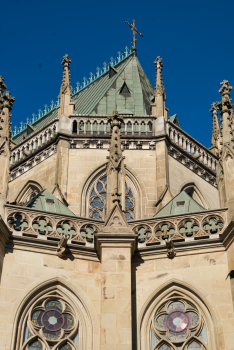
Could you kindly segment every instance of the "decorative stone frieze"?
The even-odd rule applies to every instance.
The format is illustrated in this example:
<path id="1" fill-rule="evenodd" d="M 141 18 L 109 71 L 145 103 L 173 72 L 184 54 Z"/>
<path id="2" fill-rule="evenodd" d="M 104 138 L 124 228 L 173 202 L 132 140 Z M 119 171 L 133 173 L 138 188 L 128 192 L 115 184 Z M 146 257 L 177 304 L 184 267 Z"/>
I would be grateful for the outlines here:
<path id="1" fill-rule="evenodd" d="M 177 147 L 170 145 L 168 148 L 168 152 L 170 156 L 171 156 L 178 161 L 183 164 L 192 171 L 205 180 L 215 187 L 217 187 L 216 181 L 216 177 L 214 171 L 211 171 L 207 166 L 204 170 L 204 165 L 200 164 L 202 165 L 199 166 L 196 161 L 191 158 L 184 151 L 180 152 Z"/>
<path id="2" fill-rule="evenodd" d="M 33 157 L 32 157 L 17 167 L 12 169 L 10 173 L 11 177 L 11 181 L 29 170 L 33 167 L 40 163 L 57 152 L 57 147 L 54 143 L 53 145 L 46 149 L 41 152 Z"/>
<path id="3" fill-rule="evenodd" d="M 94 234 L 99 231 L 103 224 L 101 221 L 83 218 L 74 217 L 62 215 L 50 212 L 37 211 L 29 208 L 7 205 L 7 224 L 10 230 L 16 235 L 37 237 L 38 239 L 51 240 L 57 239 L 59 240 L 63 237 L 67 238 L 71 241 L 85 243 L 89 244 L 94 242 L 93 241 Z"/>
<path id="4" fill-rule="evenodd" d="M 133 222 L 129 222 L 129 225 L 138 236 L 139 247 L 149 244 L 162 244 L 166 240 L 181 241 L 185 241 L 188 239 L 196 240 L 203 237 L 210 237 L 221 234 L 226 226 L 226 218 L 225 209 L 223 210 L 206 211 L 198 213 L 191 213 L 182 215 L 182 214 L 174 216 L 150 219 L 139 222 L 135 221 Z"/>

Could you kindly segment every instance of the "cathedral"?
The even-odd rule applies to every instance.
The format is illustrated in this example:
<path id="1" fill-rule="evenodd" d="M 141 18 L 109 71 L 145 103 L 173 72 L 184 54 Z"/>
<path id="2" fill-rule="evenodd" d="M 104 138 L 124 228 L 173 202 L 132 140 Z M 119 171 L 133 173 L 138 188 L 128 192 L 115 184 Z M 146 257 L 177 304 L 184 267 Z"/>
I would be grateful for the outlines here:
<path id="1" fill-rule="evenodd" d="M 121 52 L 75 87 L 71 86 L 72 63 L 68 54 L 63 57 L 61 71 L 62 81 L 58 98 L 20 125 L 11 128 L 11 115 L 15 99 L 7 89 L 7 77 L 0 77 L 0 317 L 0 350 L 234 350 L 234 113 L 230 93 L 232 88 L 226 79 L 218 87 L 220 95 L 220 102 L 210 101 L 213 126 L 211 145 L 209 150 L 183 130 L 176 114 L 170 115 L 166 103 L 166 89 L 163 82 L 163 64 L 160 56 L 155 59 L 155 86 L 151 84 L 138 59 L 134 42 L 133 48 Z"/>

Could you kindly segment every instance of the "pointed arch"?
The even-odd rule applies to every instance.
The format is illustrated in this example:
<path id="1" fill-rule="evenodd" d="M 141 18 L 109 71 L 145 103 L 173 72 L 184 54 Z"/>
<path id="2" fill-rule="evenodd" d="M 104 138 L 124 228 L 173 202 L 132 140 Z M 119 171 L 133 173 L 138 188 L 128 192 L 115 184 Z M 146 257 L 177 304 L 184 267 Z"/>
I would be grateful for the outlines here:
<path id="1" fill-rule="evenodd" d="M 135 209 L 136 207 L 135 219 L 141 219 L 143 214 L 142 211 L 143 206 L 142 205 L 143 197 L 146 197 L 146 192 L 143 181 L 142 181 L 137 173 L 126 164 L 126 180 L 127 184 L 131 189 L 133 191 L 133 195 L 135 199 Z M 81 185 L 81 209 L 80 216 L 88 216 L 88 200 L 90 196 L 92 188 L 92 183 L 102 176 L 104 176 L 106 172 L 106 161 L 105 163 L 91 171 L 84 181 Z"/>
<path id="2" fill-rule="evenodd" d="M 25 322 L 28 313 L 32 311 L 38 300 L 39 302 L 44 299 L 49 295 L 51 295 L 50 299 L 58 297 L 59 298 L 63 298 L 65 302 L 71 307 L 79 325 L 79 346 L 83 349 L 98 349 L 99 345 L 99 329 L 97 315 L 95 310 L 89 298 L 82 288 L 73 282 L 61 277 L 53 277 L 49 279 L 42 278 L 41 277 L 37 282 L 32 284 L 23 292 L 19 296 L 12 309 L 12 312 L 10 316 L 10 322 L 12 325 L 12 335 L 10 349 L 13 350 L 25 349 L 21 347 L 23 341 Z M 37 339 L 43 342 L 40 332 L 31 336 L 28 341 L 24 342 L 24 345 Z M 66 342 L 74 345 L 74 336 L 73 339 L 60 339 L 58 345 L 60 346 Z M 74 329 L 74 335 L 76 332 L 74 327 Z"/>
<path id="3" fill-rule="evenodd" d="M 188 182 L 190 183 L 184 183 L 181 187 L 180 192 L 184 191 L 188 194 L 197 202 L 206 209 L 209 210 L 210 208 L 210 206 L 208 202 L 202 193 L 197 185 L 193 182 Z"/>
<path id="4" fill-rule="evenodd" d="M 207 337 L 208 347 L 204 343 L 205 349 L 217 349 L 218 339 L 216 329 L 221 326 L 219 310 L 216 308 L 216 304 L 212 297 L 201 287 L 186 278 L 179 278 L 175 277 L 169 278 L 166 277 L 161 285 L 152 292 L 145 301 L 138 315 L 138 349 L 145 350 L 150 349 L 150 332 L 153 314 L 162 307 L 169 298 L 186 298 L 188 299 L 201 310 L 204 317 L 204 322 L 207 329 Z M 190 340 L 181 348 L 186 350 L 186 347 L 192 338 L 190 336 Z M 193 338 L 204 344 L 201 340 L 195 337 Z"/>
<path id="5" fill-rule="evenodd" d="M 27 202 L 32 199 L 32 198 L 43 190 L 43 188 L 38 182 L 31 180 L 30 180 L 24 184 L 18 194 L 15 198 L 15 201 L 18 205 L 19 203 L 23 204 Z"/>

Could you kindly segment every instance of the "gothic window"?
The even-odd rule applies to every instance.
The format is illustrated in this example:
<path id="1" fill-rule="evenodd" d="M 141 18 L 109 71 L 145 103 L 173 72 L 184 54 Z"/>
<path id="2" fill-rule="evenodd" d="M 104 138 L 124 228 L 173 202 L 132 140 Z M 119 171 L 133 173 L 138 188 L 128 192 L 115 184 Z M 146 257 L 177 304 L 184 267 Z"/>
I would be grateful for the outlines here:
<path id="1" fill-rule="evenodd" d="M 77 134 L 77 121 L 75 121 L 77 120 L 73 121 L 72 132 L 73 134 Z"/>
<path id="2" fill-rule="evenodd" d="M 52 292 L 40 298 L 29 308 L 23 323 L 23 331 L 21 337 L 22 350 L 41 350 L 45 349 L 64 350 L 73 350 L 78 349 L 78 332 L 79 324 L 76 313 L 70 303 L 57 293 Z"/>
<path id="3" fill-rule="evenodd" d="M 84 134 L 84 123 L 85 122 L 81 121 L 79 123 L 79 134 Z"/>
<path id="4" fill-rule="evenodd" d="M 97 134 L 97 123 L 98 122 L 94 121 L 93 126 L 93 134 Z"/>
<path id="5" fill-rule="evenodd" d="M 148 135 L 152 135 L 152 123 L 150 122 L 148 122 L 147 127 L 147 131 Z"/>
<path id="6" fill-rule="evenodd" d="M 102 120 L 99 127 L 100 133 L 100 134 L 104 134 L 104 123 Z"/>
<path id="7" fill-rule="evenodd" d="M 91 124 L 89 120 L 86 125 L 86 134 L 91 134 Z"/>
<path id="8" fill-rule="evenodd" d="M 92 184 L 89 199 L 89 217 L 99 220 L 104 220 L 105 218 L 107 207 L 106 209 L 107 191 L 107 175 L 102 175 Z M 128 221 L 135 219 L 135 201 L 132 190 L 125 181 L 125 213 L 127 217 Z"/>
<path id="9" fill-rule="evenodd" d="M 132 123 L 129 121 L 127 124 L 127 134 L 130 135 L 132 134 Z"/>
<path id="10" fill-rule="evenodd" d="M 139 126 L 137 122 L 135 120 L 133 131 L 134 129 L 134 134 L 139 134 Z"/>
<path id="11" fill-rule="evenodd" d="M 185 298 L 175 298 L 170 299 L 158 307 L 152 318 L 150 333 L 150 346 L 151 350 L 172 350 L 176 349 L 181 350 L 208 350 L 207 343 L 206 327 L 202 311 L 191 301 Z"/>

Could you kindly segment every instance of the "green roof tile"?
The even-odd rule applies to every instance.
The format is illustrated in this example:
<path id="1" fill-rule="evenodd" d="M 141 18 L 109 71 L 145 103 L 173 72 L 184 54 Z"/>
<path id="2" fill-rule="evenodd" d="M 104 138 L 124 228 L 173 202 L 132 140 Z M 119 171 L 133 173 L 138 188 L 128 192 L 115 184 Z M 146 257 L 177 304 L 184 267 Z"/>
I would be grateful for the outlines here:
<path id="1" fill-rule="evenodd" d="M 206 209 L 199 204 L 190 196 L 184 191 L 182 191 L 160 210 L 154 217 L 158 217 L 172 215 L 187 213 L 197 212 L 201 211 L 205 211 Z"/>
<path id="2" fill-rule="evenodd" d="M 30 201 L 23 206 L 31 208 L 38 210 L 41 210 L 51 212 L 53 212 L 66 215 L 70 215 L 75 216 L 75 214 L 65 205 L 55 196 L 48 190 L 46 188 Z"/>

